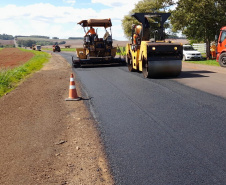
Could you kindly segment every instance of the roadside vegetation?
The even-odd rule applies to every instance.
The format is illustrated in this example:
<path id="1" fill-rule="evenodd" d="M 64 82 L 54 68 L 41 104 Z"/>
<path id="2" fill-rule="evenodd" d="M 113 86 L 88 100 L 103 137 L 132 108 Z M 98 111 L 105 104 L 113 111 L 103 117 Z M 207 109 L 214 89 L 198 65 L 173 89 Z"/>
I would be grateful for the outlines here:
<path id="1" fill-rule="evenodd" d="M 214 66 L 219 66 L 220 67 L 219 63 L 215 60 L 203 60 L 199 61 L 186 61 L 187 63 L 191 63 L 200 64 Z"/>
<path id="2" fill-rule="evenodd" d="M 18 67 L 12 69 L 8 68 L 1 68 L 0 71 L 0 97 L 14 89 L 19 83 L 20 82 L 30 74 L 35 72 L 39 70 L 44 66 L 42 65 L 48 61 L 50 57 L 48 53 L 37 51 L 30 50 L 32 51 L 30 51 L 23 49 L 20 50 L 26 52 L 31 52 L 35 54 L 29 61 L 22 65 Z"/>
<path id="3" fill-rule="evenodd" d="M 62 52 L 63 51 L 71 51 L 75 52 L 76 50 L 76 48 L 60 48 Z M 43 51 L 52 51 L 54 49 L 50 48 L 42 48 Z"/>
<path id="4" fill-rule="evenodd" d="M 116 55 L 126 56 L 126 47 L 119 47 L 118 46 Z"/>

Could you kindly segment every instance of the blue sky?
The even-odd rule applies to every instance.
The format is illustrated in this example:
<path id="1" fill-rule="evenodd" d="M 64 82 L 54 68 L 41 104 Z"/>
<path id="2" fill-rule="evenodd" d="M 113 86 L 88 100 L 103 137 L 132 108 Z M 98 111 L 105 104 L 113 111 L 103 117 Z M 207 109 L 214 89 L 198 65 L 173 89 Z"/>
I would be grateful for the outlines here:
<path id="1" fill-rule="evenodd" d="M 113 38 L 119 40 L 125 40 L 124 34 L 121 25 L 121 21 L 125 15 L 129 14 L 129 11 L 133 9 L 138 0 L 28 0 L 0 0 L 0 10 L 1 14 L 0 19 L 0 34 L 4 33 L 14 35 L 42 35 L 52 37 L 58 37 L 64 39 L 70 37 L 79 37 L 84 36 L 84 32 L 80 25 L 76 23 L 83 19 L 98 18 L 111 18 L 113 25 L 112 29 L 113 33 Z M 98 30 L 100 34 L 104 34 L 104 30 Z"/>

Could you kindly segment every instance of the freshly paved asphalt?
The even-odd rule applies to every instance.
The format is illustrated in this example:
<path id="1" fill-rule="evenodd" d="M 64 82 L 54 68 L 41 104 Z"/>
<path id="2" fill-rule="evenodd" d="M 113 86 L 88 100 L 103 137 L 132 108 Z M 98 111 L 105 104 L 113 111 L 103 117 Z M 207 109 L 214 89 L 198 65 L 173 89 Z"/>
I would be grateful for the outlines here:
<path id="1" fill-rule="evenodd" d="M 197 90 L 179 83 L 171 79 L 144 79 L 141 73 L 134 73 L 128 72 L 127 67 L 123 66 L 117 67 L 83 68 L 73 69 L 83 86 L 84 92 L 91 98 L 90 104 L 95 116 L 99 123 L 99 126 L 116 184 L 128 185 L 133 184 L 141 185 L 158 184 L 206 184 L 226 184 L 226 99 Z M 60 53 L 70 62 L 71 60 L 71 54 Z"/>

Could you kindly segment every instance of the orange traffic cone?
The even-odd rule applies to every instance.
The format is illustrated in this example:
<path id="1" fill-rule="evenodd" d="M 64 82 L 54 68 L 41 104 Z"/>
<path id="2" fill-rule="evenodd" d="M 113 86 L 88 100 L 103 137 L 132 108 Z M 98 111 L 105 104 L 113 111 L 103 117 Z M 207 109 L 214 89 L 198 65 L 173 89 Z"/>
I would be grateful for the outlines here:
<path id="1" fill-rule="evenodd" d="M 81 99 L 82 98 L 78 97 L 75 84 L 73 76 L 73 75 L 72 73 L 70 77 L 69 92 L 69 97 L 66 99 L 64 100 L 69 101 L 77 101 Z"/>

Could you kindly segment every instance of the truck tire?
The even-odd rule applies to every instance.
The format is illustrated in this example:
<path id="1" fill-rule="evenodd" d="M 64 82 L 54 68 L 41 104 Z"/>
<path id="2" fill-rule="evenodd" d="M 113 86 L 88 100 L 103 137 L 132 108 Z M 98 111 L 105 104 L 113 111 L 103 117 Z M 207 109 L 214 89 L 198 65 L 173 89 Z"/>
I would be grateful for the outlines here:
<path id="1" fill-rule="evenodd" d="M 226 53 L 222 53 L 219 58 L 219 63 L 221 67 L 226 67 Z"/>

